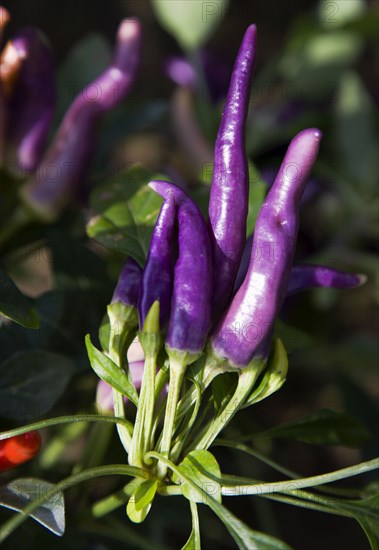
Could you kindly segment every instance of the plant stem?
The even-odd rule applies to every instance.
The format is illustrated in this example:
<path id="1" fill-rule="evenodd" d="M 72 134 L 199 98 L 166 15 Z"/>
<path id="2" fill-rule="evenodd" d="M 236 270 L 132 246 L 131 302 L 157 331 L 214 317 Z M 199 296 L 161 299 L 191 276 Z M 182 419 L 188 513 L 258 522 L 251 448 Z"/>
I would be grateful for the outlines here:
<path id="1" fill-rule="evenodd" d="M 295 491 L 303 488 L 312 487 L 362 474 L 379 468 L 379 457 L 347 468 L 324 474 L 300 479 L 277 482 L 253 484 L 222 485 L 222 494 L 229 496 L 254 495 L 267 494 L 278 492 L 282 492 Z M 235 478 L 236 483 L 239 478 Z"/>
<path id="2" fill-rule="evenodd" d="M 260 373 L 261 369 L 256 367 L 258 366 L 253 363 L 252 365 L 242 370 L 240 373 L 237 387 L 234 394 L 230 400 L 216 417 L 204 429 L 190 446 L 189 451 L 197 449 L 208 449 L 214 440 L 218 435 L 227 425 L 231 420 L 249 395 Z"/>
<path id="3" fill-rule="evenodd" d="M 33 216 L 23 205 L 18 205 L 12 216 L 2 228 L 0 235 L 0 249 L 15 235 L 22 229 L 26 226 L 33 222 L 35 218 Z"/>
<path id="4" fill-rule="evenodd" d="M 130 431 L 132 430 L 132 424 L 128 421 L 122 418 L 104 415 L 86 414 L 80 415 L 62 416 L 39 421 L 17 428 L 16 428 L 0 433 L 0 441 L 6 439 L 29 432 L 29 431 L 43 429 L 52 426 L 69 423 L 78 422 L 101 422 L 117 424 L 121 424 Z"/>
<path id="5" fill-rule="evenodd" d="M 180 357 L 170 357 L 170 380 L 166 406 L 165 416 L 161 442 L 160 445 L 160 452 L 165 458 L 169 458 L 170 454 L 172 437 L 173 435 L 178 401 L 183 380 L 187 365 L 185 362 L 180 360 Z M 161 479 L 165 478 L 167 471 L 167 465 L 159 461 L 157 468 L 157 476 Z"/>
<path id="6" fill-rule="evenodd" d="M 97 518 L 102 517 L 108 514 L 126 503 L 133 492 L 135 488 L 135 484 L 133 480 L 130 482 L 117 492 L 110 495 L 95 503 L 92 507 L 92 514 Z"/>
<path id="7" fill-rule="evenodd" d="M 136 466 L 142 467 L 144 463 L 143 456 L 149 449 L 153 423 L 154 408 L 155 400 L 155 377 L 157 357 L 157 352 L 150 352 L 147 350 L 145 357 L 144 369 L 139 401 L 132 439 L 129 459 L 129 463 Z"/>

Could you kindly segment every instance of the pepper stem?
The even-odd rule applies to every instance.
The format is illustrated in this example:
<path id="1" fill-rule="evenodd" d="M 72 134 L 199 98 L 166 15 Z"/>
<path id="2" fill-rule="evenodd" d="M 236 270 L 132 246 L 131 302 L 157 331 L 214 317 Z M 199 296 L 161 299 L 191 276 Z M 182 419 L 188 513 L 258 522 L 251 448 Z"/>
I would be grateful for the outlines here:
<path id="1" fill-rule="evenodd" d="M 189 452 L 198 449 L 208 449 L 218 435 L 229 423 L 237 412 L 243 405 L 253 388 L 265 364 L 262 360 L 254 361 L 240 372 L 237 387 L 231 399 L 215 418 L 208 424 L 186 451 Z"/>
<path id="2" fill-rule="evenodd" d="M 129 464 L 141 467 L 145 467 L 143 457 L 150 449 L 154 417 L 155 397 L 155 384 L 157 357 L 160 349 L 162 340 L 159 328 L 159 316 L 160 310 L 159 301 L 155 301 L 147 314 L 143 329 L 140 335 L 140 342 L 145 355 L 145 359 L 143 376 L 136 418 L 135 422 L 129 458 Z"/>
<path id="3" fill-rule="evenodd" d="M 131 307 L 127 307 L 120 304 L 111 304 L 108 308 L 108 315 L 111 328 L 109 342 L 109 356 L 115 364 L 122 368 L 127 361 L 126 356 L 126 351 L 133 340 L 136 332 L 136 311 Z M 124 396 L 114 388 L 112 388 L 114 407 L 114 416 L 124 419 L 126 418 L 125 411 Z M 117 424 L 117 429 L 120 440 L 126 452 L 129 453 L 132 439 L 129 430 L 121 424 Z"/>
<path id="4" fill-rule="evenodd" d="M 170 454 L 172 438 L 173 436 L 178 403 L 182 384 L 188 363 L 185 356 L 176 352 L 172 353 L 168 350 L 170 361 L 170 380 L 167 398 L 165 416 L 160 448 L 160 452 L 165 458 L 169 458 Z M 167 469 L 167 465 L 159 461 L 157 468 L 157 474 L 158 478 L 163 479 L 166 477 Z"/>

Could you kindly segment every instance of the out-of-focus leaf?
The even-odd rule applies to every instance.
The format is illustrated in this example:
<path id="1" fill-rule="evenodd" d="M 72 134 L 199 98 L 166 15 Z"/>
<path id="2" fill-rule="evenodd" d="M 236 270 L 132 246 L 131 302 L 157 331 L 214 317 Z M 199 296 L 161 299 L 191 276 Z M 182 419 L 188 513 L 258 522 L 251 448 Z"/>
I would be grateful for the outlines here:
<path id="1" fill-rule="evenodd" d="M 79 43 L 74 46 L 63 63 L 59 68 L 57 80 L 58 99 L 56 120 L 60 121 L 69 106 L 78 94 L 83 93 L 87 93 L 85 89 L 91 81 L 98 77 L 107 66 L 111 59 L 111 48 L 105 39 L 100 34 L 92 33 L 83 38 Z"/>
<path id="2" fill-rule="evenodd" d="M 23 352 L 16 353 L 0 365 L 0 416 L 20 420 L 28 420 L 40 417 L 47 413 L 64 392 L 74 371 L 74 367 L 71 361 L 65 357 L 50 352 L 39 350 L 30 350 Z"/>
<path id="3" fill-rule="evenodd" d="M 343 170 L 349 178 L 355 182 L 359 189 L 363 186 L 377 194 L 377 175 L 379 171 L 379 158 L 378 153 L 379 147 L 378 130 L 375 123 L 375 110 L 372 101 L 357 74 L 350 72 L 343 77 L 340 85 L 337 99 L 335 103 L 335 121 L 337 150 Z"/>
<path id="4" fill-rule="evenodd" d="M 335 90 L 344 71 L 356 61 L 362 49 L 363 44 L 361 39 L 356 33 L 347 31 L 336 31 L 323 34 L 317 34 L 304 40 L 299 40 L 295 45 L 291 45 L 281 60 L 278 67 L 280 76 L 289 82 L 291 90 L 299 97 L 303 99 L 317 100 L 328 99 Z"/>
<path id="5" fill-rule="evenodd" d="M 13 510 L 20 512 L 30 503 L 47 493 L 54 488 L 54 485 L 43 480 L 31 478 L 20 478 L 0 487 L 0 505 Z M 52 498 L 51 498 L 29 516 L 58 536 L 63 536 L 65 529 L 65 511 L 64 496 L 61 491 L 57 491 Z"/>
<path id="6" fill-rule="evenodd" d="M 38 316 L 34 308 L 32 301 L 21 292 L 6 273 L 0 269 L 0 314 L 25 327 L 36 329 L 39 327 L 39 321 Z"/>
<path id="7" fill-rule="evenodd" d="M 107 280 L 105 264 L 98 255 L 83 242 L 81 240 L 72 238 L 66 231 L 55 228 L 48 233 L 50 246 L 52 254 L 53 270 L 55 281 L 54 287 L 58 289 L 86 290 L 104 288 L 104 284 Z"/>
<path id="8" fill-rule="evenodd" d="M 114 181 L 109 181 L 95 189 L 91 197 L 91 205 L 96 214 L 89 222 L 87 228 L 88 235 L 107 247 L 132 257 L 143 267 L 146 258 L 152 233 L 162 202 L 161 197 L 145 185 L 154 178 L 152 173 L 136 164 L 118 176 Z"/>
<path id="9" fill-rule="evenodd" d="M 328 29 L 338 27 L 361 16 L 365 11 L 365 4 L 364 0 L 321 0 L 318 7 L 319 20 L 322 26 Z"/>
<path id="10" fill-rule="evenodd" d="M 346 414 L 331 410 L 323 409 L 314 414 L 299 419 L 258 434 L 257 437 L 269 437 L 288 438 L 313 444 L 359 446 L 367 440 L 370 435 L 366 429 L 352 417 Z"/>
<path id="11" fill-rule="evenodd" d="M 215 0 L 211 2 L 203 2 L 183 0 L 153 0 L 152 3 L 155 13 L 159 21 L 166 31 L 173 35 L 184 50 L 193 50 L 203 45 L 210 37 L 213 32 L 224 16 L 228 8 L 229 0 Z"/>

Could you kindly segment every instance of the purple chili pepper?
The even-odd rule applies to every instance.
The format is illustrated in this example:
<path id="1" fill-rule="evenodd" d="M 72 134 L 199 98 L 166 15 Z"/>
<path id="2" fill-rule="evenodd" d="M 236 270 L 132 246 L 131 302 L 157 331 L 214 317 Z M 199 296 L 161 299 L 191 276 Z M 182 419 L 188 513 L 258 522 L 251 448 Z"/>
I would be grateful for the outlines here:
<path id="1" fill-rule="evenodd" d="M 121 302 L 123 305 L 130 306 L 137 308 L 142 274 L 142 270 L 138 263 L 131 258 L 128 258 L 119 276 L 119 278 L 112 297 L 111 303 Z"/>
<path id="2" fill-rule="evenodd" d="M 9 155 L 8 162 L 15 163 L 17 170 L 29 172 L 35 170 L 41 158 L 46 139 L 53 117 L 56 100 L 56 94 L 54 76 L 54 66 L 52 54 L 49 44 L 45 36 L 38 30 L 34 28 L 24 28 L 13 38 L 12 44 L 22 62 L 17 84 L 11 98 L 8 109 L 9 114 L 8 131 L 8 147 Z"/>
<path id="3" fill-rule="evenodd" d="M 366 279 L 365 275 L 351 274 L 328 267 L 319 265 L 296 264 L 292 267 L 286 296 L 312 288 L 319 287 L 325 287 L 341 289 L 353 288 L 364 283 Z M 248 271 L 251 255 L 253 236 L 252 234 L 247 240 L 239 269 L 234 286 L 233 295 L 238 291 Z"/>
<path id="4" fill-rule="evenodd" d="M 153 303 L 158 300 L 160 304 L 160 331 L 165 330 L 169 319 L 173 272 L 172 265 L 173 245 L 173 241 L 176 218 L 176 207 L 173 193 L 168 193 L 166 199 L 162 205 L 153 233 L 146 263 L 142 274 L 140 298 L 138 306 L 139 312 L 139 320 L 141 331 L 145 321 L 146 317 Z"/>
<path id="5" fill-rule="evenodd" d="M 342 289 L 354 288 L 363 284 L 366 280 L 366 276 L 357 274 L 348 273 L 324 266 L 320 265 L 303 265 L 299 264 L 292 267 L 291 274 L 287 290 L 287 295 L 291 295 L 301 291 L 317 287 L 322 287 Z"/>
<path id="6" fill-rule="evenodd" d="M 212 266 L 211 261 L 210 239 L 205 221 L 196 204 L 178 187 L 171 183 L 164 181 L 153 181 L 148 185 L 166 199 L 172 193 L 178 207 L 179 237 L 179 256 L 175 265 L 171 309 L 166 340 L 169 348 L 195 356 L 202 351 L 210 327 Z"/>
<path id="7" fill-rule="evenodd" d="M 291 271 L 298 230 L 299 207 L 303 191 L 318 152 L 321 134 L 319 130 L 313 128 L 302 131 L 292 140 L 278 174 L 260 210 L 256 223 L 249 269 L 243 282 L 222 319 L 216 328 L 212 337 L 212 347 L 217 355 L 227 359 L 235 366 L 240 368 L 248 365 L 258 347 L 268 334 L 285 297 Z"/>
<path id="8" fill-rule="evenodd" d="M 141 36 L 140 23 L 135 19 L 126 19 L 121 24 L 118 31 L 116 49 L 112 64 L 75 99 L 64 118 L 53 142 L 46 154 L 33 179 L 26 183 L 21 192 L 23 198 L 27 205 L 42 219 L 52 222 L 58 216 L 61 210 L 67 203 L 82 180 L 94 147 L 95 126 L 101 115 L 114 108 L 123 100 L 133 84 L 140 58 Z"/>
<path id="9" fill-rule="evenodd" d="M 250 25 L 245 33 L 234 67 L 228 94 L 215 146 L 214 167 L 209 206 L 209 217 L 212 246 L 214 272 L 213 289 L 213 314 L 215 318 L 223 311 L 231 294 L 235 278 L 244 248 L 246 232 L 246 219 L 248 211 L 248 195 L 249 189 L 248 166 L 245 148 L 245 122 L 248 109 L 251 80 L 255 62 L 256 52 L 256 25 Z"/>

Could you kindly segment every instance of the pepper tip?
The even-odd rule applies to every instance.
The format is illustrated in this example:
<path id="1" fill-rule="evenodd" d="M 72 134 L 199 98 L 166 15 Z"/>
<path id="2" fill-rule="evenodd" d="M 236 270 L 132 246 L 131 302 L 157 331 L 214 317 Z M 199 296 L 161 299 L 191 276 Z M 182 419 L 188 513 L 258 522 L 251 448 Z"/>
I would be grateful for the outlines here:
<path id="1" fill-rule="evenodd" d="M 118 31 L 118 38 L 121 42 L 128 41 L 132 40 L 139 37 L 141 30 L 140 23 L 137 18 L 128 18 L 123 20 L 120 24 Z"/>

